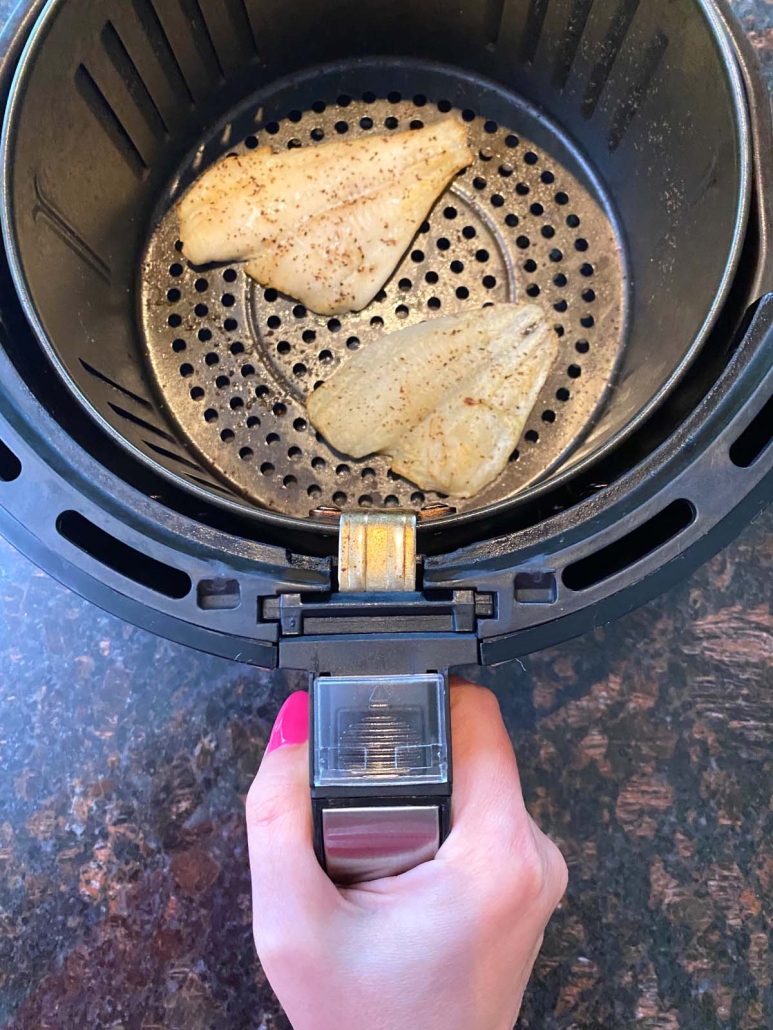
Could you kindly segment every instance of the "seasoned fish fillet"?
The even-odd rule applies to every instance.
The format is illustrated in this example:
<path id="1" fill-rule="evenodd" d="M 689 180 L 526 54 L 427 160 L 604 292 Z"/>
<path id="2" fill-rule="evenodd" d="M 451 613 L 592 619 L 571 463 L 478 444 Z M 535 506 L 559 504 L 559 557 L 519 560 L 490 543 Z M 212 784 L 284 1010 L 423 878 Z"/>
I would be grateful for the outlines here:
<path id="1" fill-rule="evenodd" d="M 265 146 L 247 154 L 226 157 L 204 173 L 180 202 L 178 211 L 184 255 L 194 264 L 237 261 L 246 263 L 246 271 L 259 282 L 296 298 L 312 310 L 325 315 L 361 310 L 373 299 L 395 268 L 437 197 L 457 172 L 469 165 L 473 158 L 463 124 L 453 118 L 421 129 L 387 136 L 369 137 L 275 153 Z"/>
<path id="2" fill-rule="evenodd" d="M 357 458 L 377 451 L 391 456 L 393 469 L 423 488 L 466 498 L 479 492 L 503 471 L 557 356 L 558 343 L 539 306 L 501 304 L 426 322 L 380 338 L 361 351 L 306 400 L 311 423 L 335 449 Z"/>

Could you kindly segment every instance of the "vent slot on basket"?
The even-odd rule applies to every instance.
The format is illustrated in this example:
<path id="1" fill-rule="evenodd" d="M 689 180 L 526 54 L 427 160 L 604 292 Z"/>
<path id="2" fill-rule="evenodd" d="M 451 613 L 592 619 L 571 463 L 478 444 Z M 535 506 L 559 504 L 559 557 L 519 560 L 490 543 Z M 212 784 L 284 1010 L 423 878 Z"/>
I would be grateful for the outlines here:
<path id="1" fill-rule="evenodd" d="M 244 46 L 253 54 L 259 54 L 259 48 L 246 5 L 245 0 L 225 0 L 225 6 L 234 31 Z"/>
<path id="2" fill-rule="evenodd" d="M 592 71 L 582 104 L 582 115 L 587 119 L 592 117 L 602 94 L 638 9 L 640 0 L 621 0 L 600 51 L 600 56 Z"/>
<path id="3" fill-rule="evenodd" d="M 5 443 L 0 440 L 0 481 L 5 482 L 11 482 L 18 478 L 22 470 L 22 466 L 21 462 Z"/>
<path id="4" fill-rule="evenodd" d="M 729 455 L 734 465 L 741 468 L 748 468 L 756 462 L 773 440 L 773 397 L 771 397 L 758 414 L 740 435 L 730 448 Z"/>
<path id="5" fill-rule="evenodd" d="M 144 444 L 156 453 L 185 467 L 199 472 L 203 471 L 200 466 L 190 461 L 186 458 L 167 449 L 159 446 L 147 440 L 143 440 Z"/>
<path id="6" fill-rule="evenodd" d="M 160 21 L 151 0 L 131 0 L 134 11 L 141 24 L 159 63 L 173 91 L 185 101 L 192 105 L 195 99 L 182 71 L 180 64 Z"/>
<path id="7" fill-rule="evenodd" d="M 81 63 L 76 71 L 75 82 L 78 90 L 98 123 L 135 176 L 141 178 L 147 170 L 148 166 L 142 154 L 120 119 L 85 65 Z"/>
<path id="8" fill-rule="evenodd" d="M 160 140 L 168 135 L 168 128 L 156 103 L 124 43 L 112 22 L 108 20 L 102 30 L 101 39 L 104 50 L 119 75 L 125 84 L 128 92 L 151 133 Z"/>
<path id="9" fill-rule="evenodd" d="M 594 0 L 574 0 L 562 42 L 558 49 L 558 56 L 553 75 L 553 83 L 556 88 L 561 89 L 565 87 L 574 62 L 579 45 L 587 23 Z"/>
<path id="10" fill-rule="evenodd" d="M 180 0 L 180 4 L 184 13 L 192 34 L 195 48 L 203 65 L 212 81 L 221 82 L 225 80 L 224 71 L 210 31 L 197 0 Z"/>
<path id="11" fill-rule="evenodd" d="M 211 490 L 215 490 L 219 493 L 227 497 L 235 497 L 236 495 L 231 491 L 212 480 L 208 480 L 191 473 L 186 473 L 189 479 L 201 486 Z"/>
<path id="12" fill-rule="evenodd" d="M 149 556 L 119 540 L 73 509 L 60 513 L 56 523 L 57 530 L 62 537 L 91 557 L 129 579 L 151 590 L 173 599 L 181 599 L 189 593 L 192 585 L 190 577 L 182 571 Z"/>
<path id="13" fill-rule="evenodd" d="M 549 0 L 530 0 L 529 10 L 521 42 L 521 58 L 525 64 L 531 64 L 536 54 L 542 32 L 548 7 Z"/>
<path id="14" fill-rule="evenodd" d="M 487 44 L 492 47 L 495 47 L 498 41 L 504 13 L 505 9 L 505 0 L 486 0 L 484 20 L 484 37 Z"/>
<path id="15" fill-rule="evenodd" d="M 121 385 L 88 363 L 81 357 L 79 362 L 86 372 L 95 378 L 114 389 L 146 408 L 150 410 L 153 406 L 148 400 L 142 397 L 125 387 Z"/>
<path id="16" fill-rule="evenodd" d="M 619 540 L 569 566 L 564 570 L 562 578 L 564 583 L 571 591 L 582 591 L 588 589 L 621 572 L 660 548 L 690 526 L 695 519 L 696 511 L 691 502 L 683 499 L 673 502 L 656 515 Z"/>
<path id="17" fill-rule="evenodd" d="M 631 125 L 641 105 L 649 93 L 669 45 L 669 40 L 662 32 L 658 31 L 645 49 L 641 63 L 641 73 L 638 81 L 634 84 L 625 100 L 619 105 L 609 136 L 608 143 L 610 151 L 617 150 Z"/>
<path id="18" fill-rule="evenodd" d="M 172 444 L 176 443 L 174 437 L 152 424 L 121 407 L 109 401 L 109 407 L 118 415 L 127 421 L 159 437 Z"/>

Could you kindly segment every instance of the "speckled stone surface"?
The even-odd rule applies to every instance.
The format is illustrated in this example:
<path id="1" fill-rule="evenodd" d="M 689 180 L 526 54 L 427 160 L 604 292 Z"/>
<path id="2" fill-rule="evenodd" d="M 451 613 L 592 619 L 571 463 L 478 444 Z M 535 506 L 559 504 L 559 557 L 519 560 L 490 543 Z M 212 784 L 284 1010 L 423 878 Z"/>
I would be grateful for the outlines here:
<path id="1" fill-rule="evenodd" d="M 294 683 L 286 677 L 260 673 L 168 643 L 110 617 L 68 592 L 0 541 L 0 1025 L 17 1030 L 210 1030 L 278 1030 L 289 1027 L 253 955 L 242 801 L 261 756 L 275 713 Z M 524 1007 L 521 1025 L 529 1030 L 713 1030 L 756 1030 L 773 1026 L 773 966 L 770 949 L 773 914 L 773 624 L 770 583 L 773 572 L 773 511 L 689 582 L 612 627 L 483 676 L 498 692 L 520 760 L 526 793 L 538 822 L 560 842 L 570 864 L 570 891 L 550 927 Z M 735 0 L 773 82 L 773 5 L 767 0 Z"/>

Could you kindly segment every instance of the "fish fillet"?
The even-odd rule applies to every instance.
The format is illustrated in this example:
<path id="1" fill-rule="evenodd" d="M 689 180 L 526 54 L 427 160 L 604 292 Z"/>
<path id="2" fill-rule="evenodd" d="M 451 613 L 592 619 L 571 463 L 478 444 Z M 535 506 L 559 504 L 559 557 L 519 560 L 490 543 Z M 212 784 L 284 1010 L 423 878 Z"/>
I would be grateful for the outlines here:
<path id="1" fill-rule="evenodd" d="M 247 273 L 260 282 L 298 299 L 315 312 L 328 315 L 363 309 L 391 275 L 432 205 L 456 173 L 472 162 L 465 126 L 454 118 L 418 130 L 385 136 L 369 137 L 275 153 L 265 146 L 247 154 L 227 156 L 202 175 L 177 206 L 184 254 L 195 265 L 215 262 L 245 261 Z"/>
<path id="2" fill-rule="evenodd" d="M 432 320 L 380 338 L 361 351 L 306 400 L 310 421 L 335 449 L 356 458 L 378 452 L 392 456 L 392 469 L 421 487 L 462 498 L 476 494 L 500 475 L 517 443 L 558 352 L 558 342 L 539 307 L 531 304 L 500 304 L 479 310 Z"/>

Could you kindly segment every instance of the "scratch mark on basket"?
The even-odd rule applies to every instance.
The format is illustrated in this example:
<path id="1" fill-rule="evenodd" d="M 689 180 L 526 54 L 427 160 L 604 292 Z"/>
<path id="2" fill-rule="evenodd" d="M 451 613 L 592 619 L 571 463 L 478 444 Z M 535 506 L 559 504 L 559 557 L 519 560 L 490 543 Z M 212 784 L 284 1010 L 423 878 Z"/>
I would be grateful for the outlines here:
<path id="1" fill-rule="evenodd" d="M 591 73 L 581 108 L 583 116 L 587 119 L 592 117 L 626 38 L 628 32 L 639 7 L 640 0 L 621 0 L 607 34 L 601 46 L 599 58 Z"/>
<path id="2" fill-rule="evenodd" d="M 86 265 L 109 286 L 111 282 L 111 268 L 75 229 L 44 191 L 39 178 L 36 174 L 33 180 L 36 201 L 33 211 L 33 218 L 37 222 L 42 216 L 60 238 Z"/>
<path id="3" fill-rule="evenodd" d="M 641 74 L 625 99 L 619 106 L 615 114 L 608 140 L 609 150 L 614 151 L 618 148 L 634 119 L 642 103 L 648 94 L 667 50 L 669 42 L 668 37 L 659 30 L 646 48 L 641 63 Z"/>
<path id="4" fill-rule="evenodd" d="M 718 179 L 719 155 L 716 150 L 712 155 L 708 165 L 699 180 L 696 186 L 686 198 L 686 204 L 687 210 L 693 210 L 709 193 L 716 194 L 718 189 Z"/>

